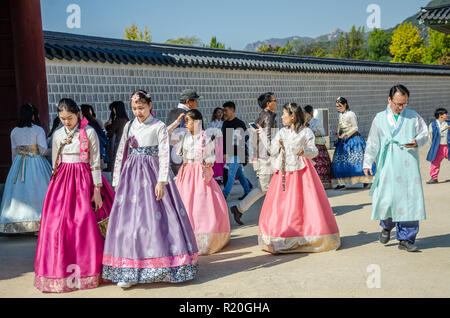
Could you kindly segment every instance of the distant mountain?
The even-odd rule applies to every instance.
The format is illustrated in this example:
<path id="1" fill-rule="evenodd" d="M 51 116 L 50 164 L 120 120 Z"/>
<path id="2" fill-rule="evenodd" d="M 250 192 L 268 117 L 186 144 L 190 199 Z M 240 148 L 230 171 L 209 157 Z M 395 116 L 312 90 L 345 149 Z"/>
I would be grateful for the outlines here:
<path id="1" fill-rule="evenodd" d="M 274 47 L 279 46 L 283 48 L 288 40 L 291 42 L 294 40 L 303 40 L 306 42 L 312 42 L 310 41 L 318 42 L 337 41 L 340 34 L 346 32 L 338 28 L 329 33 L 315 38 L 298 36 L 294 36 L 282 39 L 274 38 L 266 40 L 254 42 L 245 46 L 244 51 L 255 51 L 261 46 L 265 44 Z M 419 27 L 420 35 L 424 38 L 428 38 L 428 29 L 426 26 L 419 24 L 417 17 L 421 8 L 418 8 L 417 13 L 401 22 L 411 22 L 415 26 Z M 430 7 L 437 6 L 450 3 L 450 0 L 431 0 L 425 7 Z M 396 29 L 400 24 L 400 23 L 392 28 L 385 30 L 388 31 L 392 31 Z M 366 34 L 367 37 L 369 35 L 370 31 L 369 30 Z"/>
<path id="2" fill-rule="evenodd" d="M 333 41 L 337 41 L 339 38 L 340 34 L 346 32 L 338 28 L 334 30 L 329 34 L 323 35 L 316 38 L 315 41 L 318 42 Z"/>
<path id="3" fill-rule="evenodd" d="M 310 42 L 312 41 L 319 42 L 330 41 L 334 41 L 338 39 L 340 34 L 344 32 L 344 31 L 338 28 L 334 30 L 329 34 L 323 35 L 316 38 L 296 36 L 293 36 L 286 38 L 281 39 L 277 38 L 273 38 L 248 44 L 244 47 L 244 51 L 256 51 L 257 49 L 265 44 L 268 46 L 276 47 L 277 46 L 284 47 L 287 41 L 302 40 L 306 42 Z"/>
<path id="4" fill-rule="evenodd" d="M 287 41 L 302 40 L 306 42 L 313 40 L 313 38 L 308 37 L 292 36 L 290 37 L 281 39 L 277 38 L 272 38 L 267 40 L 259 41 L 252 43 L 246 45 L 243 50 L 246 51 L 256 51 L 260 46 L 264 46 L 265 43 L 267 46 L 271 45 L 272 47 L 281 46 L 279 47 L 284 47 Z"/>

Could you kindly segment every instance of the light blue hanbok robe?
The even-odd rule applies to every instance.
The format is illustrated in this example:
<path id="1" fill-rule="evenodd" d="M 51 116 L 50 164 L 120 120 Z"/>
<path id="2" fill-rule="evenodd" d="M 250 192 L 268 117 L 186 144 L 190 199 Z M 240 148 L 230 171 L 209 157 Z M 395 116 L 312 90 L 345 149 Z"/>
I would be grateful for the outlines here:
<path id="1" fill-rule="evenodd" d="M 416 111 L 406 108 L 396 120 L 389 104 L 387 109 L 377 114 L 372 124 L 368 139 L 364 160 L 364 168 L 368 170 L 376 159 L 377 169 L 375 177 L 370 193 L 373 197 L 372 206 L 372 220 L 385 220 L 392 218 L 392 222 L 403 222 L 423 220 L 426 216 L 422 183 L 419 166 L 418 148 L 426 144 L 428 135 L 428 129 L 424 121 Z M 415 139 L 419 147 L 406 149 L 403 144 L 410 143 Z"/>
<path id="2" fill-rule="evenodd" d="M 14 128 L 11 134 L 11 148 L 13 161 L 6 181 L 1 203 L 0 208 L 0 233 L 14 233 L 37 232 L 40 226 L 40 222 L 43 204 L 51 176 L 52 172 L 51 166 L 48 160 L 43 156 L 47 149 L 46 137 L 43 129 L 39 126 L 32 125 L 32 127 Z"/>

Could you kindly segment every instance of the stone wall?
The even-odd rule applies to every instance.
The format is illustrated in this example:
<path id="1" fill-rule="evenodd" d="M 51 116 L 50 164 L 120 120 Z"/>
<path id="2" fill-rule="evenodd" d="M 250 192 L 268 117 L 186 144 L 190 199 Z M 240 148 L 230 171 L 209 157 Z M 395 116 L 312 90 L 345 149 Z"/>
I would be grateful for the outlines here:
<path id="1" fill-rule="evenodd" d="M 384 109 L 387 104 L 387 99 L 389 88 L 398 83 L 406 85 L 411 92 L 409 107 L 419 112 L 427 122 L 433 119 L 434 109 L 438 107 L 450 108 L 450 76 L 427 76 L 319 73 L 291 73 L 264 71 L 248 71 L 190 68 L 108 64 L 89 62 L 67 62 L 46 60 L 50 119 L 56 116 L 56 104 L 61 97 L 73 98 L 79 104 L 87 103 L 94 106 L 98 118 L 104 122 L 109 118 L 108 105 L 115 100 L 122 100 L 129 107 L 128 101 L 131 93 L 137 89 L 147 90 L 152 96 L 154 108 L 157 117 L 165 121 L 169 111 L 178 104 L 178 99 L 181 91 L 186 88 L 195 88 L 202 97 L 198 108 L 209 123 L 213 109 L 221 106 L 227 100 L 235 101 L 237 108 L 237 116 L 246 122 L 254 121 L 260 112 L 255 99 L 263 92 L 270 91 L 275 92 L 278 103 L 278 120 L 280 120 L 282 107 L 286 102 L 295 102 L 303 105 L 310 104 L 316 108 L 329 108 L 330 131 L 334 131 L 337 126 L 338 116 L 334 102 L 339 95 L 348 99 L 350 107 L 357 115 L 361 134 L 367 136 L 370 128 L 370 124 L 376 113 Z"/>

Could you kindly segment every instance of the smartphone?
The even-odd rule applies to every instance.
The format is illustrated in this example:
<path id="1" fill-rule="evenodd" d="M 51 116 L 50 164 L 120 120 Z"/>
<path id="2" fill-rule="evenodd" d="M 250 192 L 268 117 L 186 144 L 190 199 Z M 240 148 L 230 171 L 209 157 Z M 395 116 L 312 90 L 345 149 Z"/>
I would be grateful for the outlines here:
<path id="1" fill-rule="evenodd" d="M 250 125 L 250 126 L 256 130 L 260 129 L 259 128 L 254 122 L 252 122 L 248 124 Z"/>
<path id="2" fill-rule="evenodd" d="M 413 143 L 406 143 L 408 144 L 403 144 L 403 146 L 414 146 L 417 144 Z"/>

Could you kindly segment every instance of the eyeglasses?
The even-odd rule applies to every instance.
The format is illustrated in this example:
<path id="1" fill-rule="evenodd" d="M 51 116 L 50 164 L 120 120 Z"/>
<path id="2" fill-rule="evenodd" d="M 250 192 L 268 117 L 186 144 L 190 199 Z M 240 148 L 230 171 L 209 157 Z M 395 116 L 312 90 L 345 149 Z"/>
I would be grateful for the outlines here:
<path id="1" fill-rule="evenodd" d="M 278 100 L 274 99 L 269 102 L 278 102 L 276 101 Z"/>
<path id="2" fill-rule="evenodd" d="M 399 104 L 392 102 L 392 105 L 398 107 L 407 107 L 408 105 L 408 103 L 403 104 Z"/>

